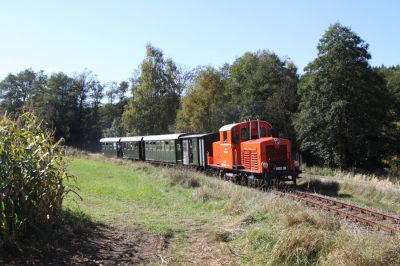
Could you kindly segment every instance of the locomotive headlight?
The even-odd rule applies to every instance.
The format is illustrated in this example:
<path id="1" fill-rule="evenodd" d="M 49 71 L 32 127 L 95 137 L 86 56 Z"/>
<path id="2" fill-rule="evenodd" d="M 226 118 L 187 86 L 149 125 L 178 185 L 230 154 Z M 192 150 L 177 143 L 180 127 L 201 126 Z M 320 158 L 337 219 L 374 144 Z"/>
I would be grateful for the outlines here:
<path id="1" fill-rule="evenodd" d="M 268 163 L 267 162 L 263 162 L 262 165 L 263 168 L 266 169 L 268 168 Z"/>
<path id="2" fill-rule="evenodd" d="M 299 167 L 300 163 L 299 165 L 299 161 L 294 160 L 294 165 L 295 167 Z"/>

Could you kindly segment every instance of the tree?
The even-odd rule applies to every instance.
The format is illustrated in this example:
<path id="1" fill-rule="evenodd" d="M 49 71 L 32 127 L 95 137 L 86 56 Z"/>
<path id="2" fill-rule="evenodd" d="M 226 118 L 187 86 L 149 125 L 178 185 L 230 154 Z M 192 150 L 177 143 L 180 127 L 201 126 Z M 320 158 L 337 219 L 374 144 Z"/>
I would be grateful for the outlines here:
<path id="1" fill-rule="evenodd" d="M 337 23 L 329 27 L 320 40 L 318 46 L 318 57 L 305 68 L 305 73 L 301 80 L 299 89 L 300 101 L 300 110 L 296 118 L 295 127 L 301 142 L 301 148 L 315 157 L 317 161 L 332 166 L 338 166 L 342 168 L 356 167 L 367 168 L 374 168 L 380 165 L 384 152 L 382 148 L 385 138 L 382 134 L 382 129 L 388 121 L 386 107 L 391 103 L 383 80 L 369 65 L 368 61 L 371 57 L 368 51 L 368 45 L 356 34 L 348 28 Z"/>
<path id="2" fill-rule="evenodd" d="M 126 106 L 122 117 L 122 121 L 124 129 L 131 134 L 137 135 L 160 134 L 170 132 L 175 120 L 177 110 L 179 107 L 178 85 L 176 81 L 177 72 L 177 68 L 174 62 L 170 59 L 164 59 L 162 51 L 150 45 L 146 45 L 146 57 L 143 61 L 140 68 L 140 76 L 133 80 L 132 92 L 133 97 Z"/>
<path id="3" fill-rule="evenodd" d="M 0 84 L 0 93 L 1 107 L 11 113 L 17 113 L 21 112 L 24 106 L 28 105 L 35 105 L 40 102 L 43 96 L 45 90 L 45 86 L 47 79 L 43 71 L 35 72 L 31 69 L 27 69 L 15 75 L 10 73 Z"/>
<path id="4" fill-rule="evenodd" d="M 265 51 L 260 51 L 255 53 L 246 53 L 235 61 L 230 67 L 225 66 L 223 71 L 227 77 L 226 82 L 227 92 L 230 97 L 230 104 L 226 105 L 225 112 L 232 122 L 250 118 L 253 119 L 259 118 L 269 121 L 273 126 L 275 135 L 294 138 L 294 130 L 291 123 L 293 114 L 297 109 L 297 84 L 298 82 L 297 69 L 293 63 L 289 60 L 281 60 L 276 54 Z"/>
<path id="5" fill-rule="evenodd" d="M 123 80 L 118 86 L 116 82 L 111 82 L 108 86 L 108 90 L 106 94 L 108 98 L 108 103 L 104 104 L 101 109 L 101 125 L 103 133 L 101 134 L 105 137 L 110 137 L 123 136 L 124 132 L 121 125 L 121 117 L 125 106 L 127 102 L 127 98 L 126 93 L 129 87 L 129 83 Z"/>
<path id="6" fill-rule="evenodd" d="M 384 77 L 387 87 L 392 98 L 394 103 L 393 108 L 387 107 L 391 122 L 388 126 L 384 128 L 384 134 L 389 140 L 385 148 L 387 155 L 387 165 L 389 169 L 390 174 L 400 176 L 400 66 L 390 67 L 386 67 L 382 66 L 376 70 Z"/>
<path id="7" fill-rule="evenodd" d="M 47 82 L 47 87 L 43 103 L 38 107 L 38 111 L 41 117 L 47 121 L 51 121 L 51 125 L 56 129 L 55 135 L 56 139 L 63 137 L 69 145 L 71 124 L 72 125 L 76 118 L 74 110 L 75 110 L 75 104 L 74 99 L 72 96 L 72 88 L 75 80 L 64 73 L 60 72 L 51 75 Z"/>
<path id="8" fill-rule="evenodd" d="M 218 130 L 224 117 L 221 116 L 220 108 L 224 102 L 224 85 L 221 73 L 210 67 L 205 69 L 200 71 L 193 86 L 188 91 L 187 95 L 182 100 L 182 106 L 177 115 L 176 127 L 177 131 L 190 132 L 214 132 Z"/>

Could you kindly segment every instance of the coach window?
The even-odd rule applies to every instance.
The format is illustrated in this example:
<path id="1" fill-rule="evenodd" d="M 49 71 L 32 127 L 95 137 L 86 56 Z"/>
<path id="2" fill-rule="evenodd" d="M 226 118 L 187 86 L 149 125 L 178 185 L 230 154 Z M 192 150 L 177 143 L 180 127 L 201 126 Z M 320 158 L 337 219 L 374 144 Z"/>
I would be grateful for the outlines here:
<path id="1" fill-rule="evenodd" d="M 227 131 L 224 131 L 223 134 L 223 143 L 227 143 Z"/>
<path id="2" fill-rule="evenodd" d="M 236 129 L 234 129 L 233 134 L 233 143 L 236 144 L 239 142 L 239 137 L 238 130 Z"/>
<path id="3" fill-rule="evenodd" d="M 242 128 L 241 131 L 241 139 L 243 140 L 247 140 L 249 139 L 249 135 L 248 128 Z"/>

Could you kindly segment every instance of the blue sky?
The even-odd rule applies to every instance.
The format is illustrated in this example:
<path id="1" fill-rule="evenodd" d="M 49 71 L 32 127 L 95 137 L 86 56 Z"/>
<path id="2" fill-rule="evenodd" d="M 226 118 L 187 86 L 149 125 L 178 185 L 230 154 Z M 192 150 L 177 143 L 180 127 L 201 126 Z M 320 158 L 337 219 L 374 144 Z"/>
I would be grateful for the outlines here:
<path id="1" fill-rule="evenodd" d="M 395 65 L 400 63 L 400 1 L 345 0 L 295 1 L 229 1 L 225 0 L 195 1 L 140 1 L 62 0 L 12 1 L 0 0 L 0 80 L 10 73 L 15 73 L 29 67 L 49 73 L 61 71 L 71 74 L 87 68 L 93 71 L 103 82 L 128 80 L 139 66 L 145 55 L 145 46 L 147 42 L 162 49 L 166 57 L 171 57 L 176 63 L 190 67 L 201 65 L 211 65 L 218 68 L 226 62 L 231 63 L 245 52 L 265 49 L 275 52 L 281 57 L 290 57 L 301 71 L 317 55 L 316 44 L 329 25 L 338 21 L 344 25 L 349 26 L 370 45 L 371 65 Z"/>

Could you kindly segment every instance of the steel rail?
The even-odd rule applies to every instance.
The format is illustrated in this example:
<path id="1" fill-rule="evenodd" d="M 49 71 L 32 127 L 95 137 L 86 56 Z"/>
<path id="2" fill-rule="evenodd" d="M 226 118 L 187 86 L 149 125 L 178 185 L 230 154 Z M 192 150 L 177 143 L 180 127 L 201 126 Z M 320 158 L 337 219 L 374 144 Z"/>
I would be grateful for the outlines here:
<path id="1" fill-rule="evenodd" d="M 381 220 L 385 220 L 390 221 L 397 224 L 400 224 L 400 218 L 390 215 L 371 210 L 367 208 L 344 202 L 329 198 L 316 194 L 297 191 L 295 193 L 300 196 L 304 196 L 314 198 L 321 201 L 325 201 L 334 205 L 341 207 L 345 207 L 353 210 L 358 211 L 363 214 L 367 214 L 368 215 L 373 216 Z"/>
<path id="2" fill-rule="evenodd" d="M 282 197 L 286 197 L 303 202 L 305 205 L 318 208 L 332 213 L 336 215 L 340 216 L 346 219 L 352 220 L 366 225 L 376 227 L 391 234 L 400 232 L 400 227 L 396 226 L 398 223 L 399 218 L 392 216 L 388 215 L 377 212 L 371 210 L 365 211 L 367 209 L 351 204 L 345 203 L 335 200 L 321 196 L 310 193 L 300 192 L 285 192 L 273 190 L 274 193 Z M 385 217 L 387 216 L 396 220 L 396 224 L 389 224 L 381 223 L 370 218 Z M 365 217 L 352 213 L 352 211 L 356 211 L 360 214 L 369 215 L 369 217 Z M 388 221 L 395 221 L 391 219 L 385 219 Z M 341 207 L 341 209 L 335 208 L 337 207 Z M 361 209 L 365 212 L 360 212 Z"/>

